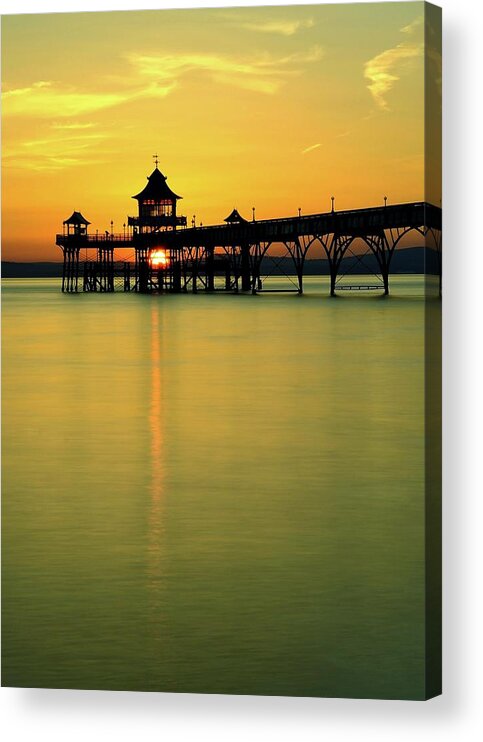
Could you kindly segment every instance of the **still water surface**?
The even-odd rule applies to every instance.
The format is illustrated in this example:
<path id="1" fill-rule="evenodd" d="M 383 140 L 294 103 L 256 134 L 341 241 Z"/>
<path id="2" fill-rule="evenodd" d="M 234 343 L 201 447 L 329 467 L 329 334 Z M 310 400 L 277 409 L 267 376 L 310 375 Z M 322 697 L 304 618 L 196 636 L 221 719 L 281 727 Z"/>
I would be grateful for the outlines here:
<path id="1" fill-rule="evenodd" d="M 391 297 L 345 295 L 335 300 L 328 299 L 326 279 L 306 279 L 306 295 L 223 296 L 61 295 L 57 280 L 6 280 L 3 293 L 3 681 L 6 685 L 228 693 L 420 698 L 424 687 L 423 297 L 421 277 L 393 277 Z"/>

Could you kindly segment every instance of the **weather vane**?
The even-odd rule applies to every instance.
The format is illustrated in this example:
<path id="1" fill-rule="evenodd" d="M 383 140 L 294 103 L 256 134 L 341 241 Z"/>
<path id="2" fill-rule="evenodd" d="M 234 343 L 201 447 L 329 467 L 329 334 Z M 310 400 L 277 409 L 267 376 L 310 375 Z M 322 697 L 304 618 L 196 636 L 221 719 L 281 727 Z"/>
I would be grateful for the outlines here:
<path id="1" fill-rule="evenodd" d="M 158 156 L 157 154 L 154 154 L 153 157 L 155 163 L 156 169 L 158 166 L 158 161 L 159 163 Z"/>

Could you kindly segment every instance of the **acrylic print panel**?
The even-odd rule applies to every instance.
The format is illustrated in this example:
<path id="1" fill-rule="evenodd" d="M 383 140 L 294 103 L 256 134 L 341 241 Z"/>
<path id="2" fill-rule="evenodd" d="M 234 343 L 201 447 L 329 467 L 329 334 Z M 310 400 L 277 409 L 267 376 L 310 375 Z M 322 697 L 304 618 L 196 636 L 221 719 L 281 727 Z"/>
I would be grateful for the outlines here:
<path id="1" fill-rule="evenodd" d="M 3 605 L 2 680 L 8 686 L 212 693 L 424 699 L 440 693 L 440 532 L 441 12 L 422 2 L 9 16 L 2 18 L 3 78 Z"/>

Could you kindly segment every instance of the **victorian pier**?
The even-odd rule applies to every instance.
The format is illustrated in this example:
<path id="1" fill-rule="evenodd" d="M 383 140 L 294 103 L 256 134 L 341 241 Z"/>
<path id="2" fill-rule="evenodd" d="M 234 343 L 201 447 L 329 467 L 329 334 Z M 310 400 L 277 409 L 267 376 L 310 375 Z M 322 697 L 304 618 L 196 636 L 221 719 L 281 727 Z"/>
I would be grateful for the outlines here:
<path id="1" fill-rule="evenodd" d="M 342 211 L 335 211 L 333 198 L 330 212 L 305 215 L 299 214 L 283 218 L 256 220 L 254 209 L 251 220 L 244 219 L 235 208 L 221 224 L 210 226 L 196 225 L 194 217 L 189 224 L 186 217 L 178 214 L 177 204 L 181 197 L 172 191 L 157 164 L 143 190 L 133 197 L 138 202 L 138 216 L 128 217 L 121 234 L 112 230 L 101 233 L 89 231 L 90 222 L 77 210 L 63 222 L 63 233 L 56 235 L 56 243 L 63 251 L 62 292 L 112 292 L 116 290 L 146 293 L 217 291 L 256 293 L 269 290 L 266 267 L 272 246 L 276 248 L 275 264 L 286 265 L 288 257 L 292 265 L 288 290 L 303 293 L 304 271 L 309 250 L 317 248 L 326 259 L 330 281 L 330 293 L 333 297 L 338 290 L 373 290 L 388 294 L 391 263 L 395 251 L 409 234 L 414 233 L 421 244 L 435 253 L 437 269 L 441 282 L 441 208 L 425 202 L 404 203 L 377 207 Z M 370 281 L 358 274 L 357 281 L 341 282 L 341 263 L 350 254 L 361 264 L 360 274 L 369 274 Z M 377 270 L 364 270 L 364 258 L 367 254 L 373 256 Z"/>

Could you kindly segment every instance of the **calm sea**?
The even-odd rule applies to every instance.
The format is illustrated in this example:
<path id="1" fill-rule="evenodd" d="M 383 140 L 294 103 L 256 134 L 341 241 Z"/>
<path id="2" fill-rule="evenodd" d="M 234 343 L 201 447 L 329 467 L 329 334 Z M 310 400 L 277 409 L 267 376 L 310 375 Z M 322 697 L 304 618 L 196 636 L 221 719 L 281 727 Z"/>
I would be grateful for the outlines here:
<path id="1" fill-rule="evenodd" d="M 15 686 L 181 691 L 190 692 L 420 698 L 424 692 L 424 650 L 423 285 L 420 276 L 395 276 L 389 300 L 369 293 L 329 299 L 326 279 L 306 279 L 306 295 L 240 296 L 61 295 L 58 280 L 6 280 L 3 290 L 3 683 Z"/>

